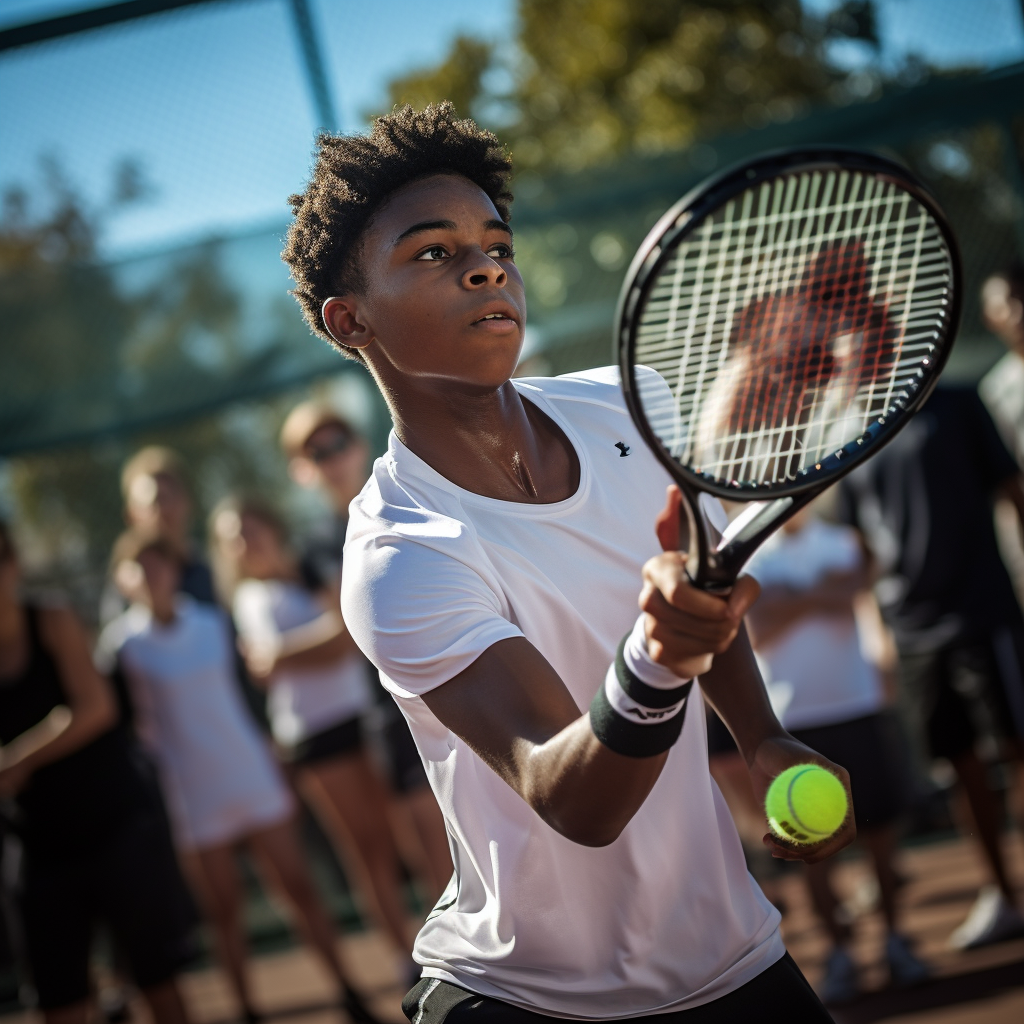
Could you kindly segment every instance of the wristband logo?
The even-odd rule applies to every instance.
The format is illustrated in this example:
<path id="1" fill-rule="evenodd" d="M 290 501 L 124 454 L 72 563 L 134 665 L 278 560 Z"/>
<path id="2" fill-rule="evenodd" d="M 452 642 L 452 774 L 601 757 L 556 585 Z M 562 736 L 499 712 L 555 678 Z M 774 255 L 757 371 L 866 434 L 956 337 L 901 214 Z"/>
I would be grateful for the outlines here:
<path id="1" fill-rule="evenodd" d="M 679 705 L 659 710 L 646 709 L 634 706 L 623 709 L 627 714 L 634 715 L 639 719 L 644 721 L 651 720 L 658 720 L 676 715 L 682 708 L 685 703 L 685 698 Z"/>

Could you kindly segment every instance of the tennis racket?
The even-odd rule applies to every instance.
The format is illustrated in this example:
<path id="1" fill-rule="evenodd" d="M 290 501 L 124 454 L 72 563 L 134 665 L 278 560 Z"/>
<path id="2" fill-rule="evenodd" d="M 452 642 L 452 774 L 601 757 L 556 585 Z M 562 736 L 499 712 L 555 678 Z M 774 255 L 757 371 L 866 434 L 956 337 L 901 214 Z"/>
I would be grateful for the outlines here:
<path id="1" fill-rule="evenodd" d="M 789 517 L 894 437 L 931 393 L 949 353 L 959 318 L 960 266 L 955 239 L 935 199 L 902 166 L 872 154 L 831 148 L 771 153 L 720 174 L 686 195 L 654 226 L 629 268 L 617 311 L 616 347 L 628 409 L 645 440 L 681 488 L 689 522 L 688 572 L 696 585 L 712 591 L 727 591 L 758 546 Z M 700 507 L 703 493 L 747 505 L 720 536 Z"/>

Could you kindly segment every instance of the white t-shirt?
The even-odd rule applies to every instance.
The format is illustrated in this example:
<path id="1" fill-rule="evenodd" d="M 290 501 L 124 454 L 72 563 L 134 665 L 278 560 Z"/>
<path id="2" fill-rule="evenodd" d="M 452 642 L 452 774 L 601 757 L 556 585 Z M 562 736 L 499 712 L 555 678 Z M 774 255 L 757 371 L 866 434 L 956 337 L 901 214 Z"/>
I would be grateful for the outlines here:
<path id="1" fill-rule="evenodd" d="M 852 608 L 848 616 L 812 616 L 802 619 L 771 643 L 758 647 L 757 654 L 764 670 L 772 706 L 784 727 L 788 729 L 812 728 L 847 721 L 877 712 L 884 703 L 879 673 L 862 652 L 861 640 Z M 765 587 L 783 586 L 796 590 L 810 590 L 829 573 L 854 571 L 864 558 L 854 529 L 813 519 L 797 533 L 777 532 L 759 549 L 744 569 Z"/>
<path id="2" fill-rule="evenodd" d="M 276 672 L 268 694 L 268 711 L 275 740 L 286 745 L 292 745 L 310 736 L 365 713 L 373 703 L 366 662 L 358 652 L 352 652 L 336 662 L 318 667 L 282 669 Z M 315 596 L 299 584 L 288 581 L 247 579 L 237 587 L 232 610 L 241 637 L 258 643 L 315 620 L 325 612 Z"/>
<path id="3" fill-rule="evenodd" d="M 232 636 L 222 610 L 196 602 L 183 595 L 178 598 L 175 619 L 166 625 L 156 621 L 147 608 L 135 604 L 106 627 L 99 641 L 100 657 L 118 659 L 133 698 L 137 732 L 156 760 L 177 843 L 186 848 L 204 848 L 227 843 L 288 818 L 293 812 L 293 801 L 269 749 L 243 701 L 235 674 Z"/>
<path id="4" fill-rule="evenodd" d="M 660 550 L 653 529 L 669 480 L 639 435 L 624 406 L 616 370 L 598 370 L 561 378 L 516 380 L 516 389 L 560 425 L 578 453 L 581 474 L 578 492 L 564 501 L 542 505 L 502 501 L 470 493 L 447 481 L 391 435 L 389 449 L 350 508 L 342 602 L 346 623 L 406 715 L 446 821 L 457 876 L 418 936 L 414 953 L 425 974 L 528 1009 L 566 1018 L 609 1019 L 688 1008 L 717 999 L 755 977 L 783 955 L 778 915 L 749 876 L 730 813 L 709 775 L 701 702 L 691 699 L 682 734 L 650 795 L 615 842 L 597 850 L 575 844 L 554 831 L 464 743 L 435 718 L 419 696 L 449 680 L 500 639 L 526 636 L 561 676 L 581 711 L 587 709 L 622 637 L 635 623 L 643 562 Z"/>

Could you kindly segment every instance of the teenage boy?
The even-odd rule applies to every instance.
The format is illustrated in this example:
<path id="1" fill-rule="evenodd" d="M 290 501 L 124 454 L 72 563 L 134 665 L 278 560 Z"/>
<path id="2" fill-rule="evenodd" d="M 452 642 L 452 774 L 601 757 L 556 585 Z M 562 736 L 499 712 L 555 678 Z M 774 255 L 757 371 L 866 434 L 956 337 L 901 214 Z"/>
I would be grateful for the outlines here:
<path id="1" fill-rule="evenodd" d="M 424 973 L 403 1004 L 410 1019 L 527 1021 L 536 1013 L 579 1019 L 625 1019 L 669 1013 L 690 1024 L 709 1020 L 828 1021 L 829 1016 L 783 948 L 778 915 L 749 877 L 727 807 L 710 781 L 701 703 L 688 698 L 694 676 L 733 732 L 761 796 L 773 776 L 792 764 L 814 760 L 846 775 L 784 732 L 771 711 L 742 624 L 758 585 L 742 577 L 727 598 L 690 587 L 679 542 L 679 495 L 643 442 L 626 411 L 614 371 L 604 370 L 555 379 L 510 380 L 521 350 L 527 308 L 509 226 L 509 159 L 496 140 L 445 103 L 418 113 L 407 107 L 376 121 L 370 137 L 321 136 L 311 182 L 293 201 L 295 217 L 284 254 L 296 281 L 295 293 L 313 329 L 365 364 L 387 400 L 395 423 L 387 453 L 350 509 L 342 603 L 348 627 L 407 716 L 451 836 L 457 875 L 417 938 L 415 956 Z M 802 852 L 769 840 L 778 856 L 817 861 L 849 843 L 855 830 L 849 821 L 832 840 Z"/>

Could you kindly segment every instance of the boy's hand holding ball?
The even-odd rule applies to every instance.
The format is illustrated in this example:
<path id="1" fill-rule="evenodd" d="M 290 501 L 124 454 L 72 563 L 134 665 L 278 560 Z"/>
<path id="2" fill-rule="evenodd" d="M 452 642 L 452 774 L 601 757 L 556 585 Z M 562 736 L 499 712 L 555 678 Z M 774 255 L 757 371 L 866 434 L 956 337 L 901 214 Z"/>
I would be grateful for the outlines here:
<path id="1" fill-rule="evenodd" d="M 802 845 L 815 843 L 828 839 L 836 833 L 846 819 L 849 807 L 846 791 L 838 778 L 826 769 L 816 764 L 802 764 L 790 767 L 775 778 L 768 789 L 765 803 L 766 817 L 773 832 L 781 838 Z"/>
<path id="2" fill-rule="evenodd" d="M 750 770 L 755 790 L 764 801 L 765 817 L 770 830 L 763 837 L 764 844 L 776 858 L 816 863 L 832 855 L 856 839 L 856 828 L 852 811 L 848 774 L 843 768 L 830 762 L 786 733 L 762 741 Z"/>

